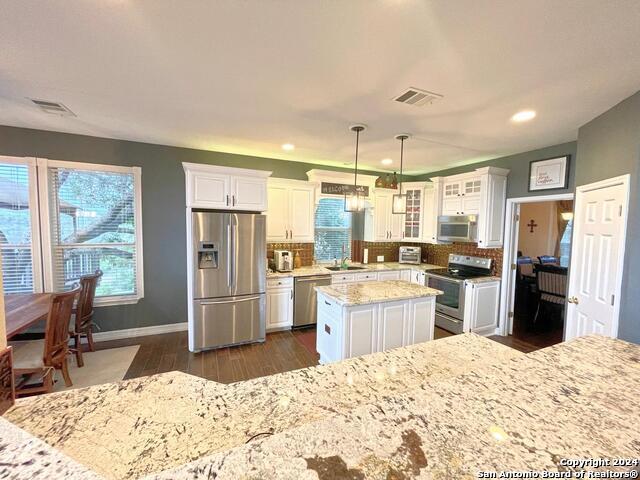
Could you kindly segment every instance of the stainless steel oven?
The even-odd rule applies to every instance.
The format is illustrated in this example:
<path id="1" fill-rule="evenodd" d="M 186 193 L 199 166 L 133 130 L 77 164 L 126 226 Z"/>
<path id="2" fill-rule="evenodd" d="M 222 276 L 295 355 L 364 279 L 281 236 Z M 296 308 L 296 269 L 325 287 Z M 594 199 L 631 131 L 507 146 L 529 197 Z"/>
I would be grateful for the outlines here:
<path id="1" fill-rule="evenodd" d="M 476 242 L 478 237 L 477 233 L 478 223 L 476 215 L 466 215 L 462 216 L 438 216 L 437 237 L 439 241 L 452 242 Z"/>
<path id="2" fill-rule="evenodd" d="M 453 333 L 462 333 L 464 316 L 465 283 L 465 279 L 450 278 L 426 272 L 426 286 L 440 290 L 445 293 L 436 297 L 436 315 L 435 322 L 437 326 Z"/>

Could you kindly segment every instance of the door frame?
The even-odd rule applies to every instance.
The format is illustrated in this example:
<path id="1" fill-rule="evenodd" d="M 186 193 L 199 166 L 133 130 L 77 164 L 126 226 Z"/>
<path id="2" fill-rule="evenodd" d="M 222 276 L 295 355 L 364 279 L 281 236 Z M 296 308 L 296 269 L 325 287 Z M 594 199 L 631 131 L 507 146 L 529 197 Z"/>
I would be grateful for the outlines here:
<path id="1" fill-rule="evenodd" d="M 521 204 L 530 203 L 545 202 L 567 200 L 574 200 L 574 193 L 559 194 L 541 195 L 506 199 L 503 260 L 499 315 L 499 324 L 496 334 L 503 336 L 507 336 L 512 333 L 512 321 L 509 317 L 509 312 L 513 311 L 515 296 L 515 280 L 516 270 L 510 266 L 517 263 L 516 259 L 519 236 L 519 231 L 516 227 L 520 222 L 515 220 L 515 216 Z"/>
<path id="2" fill-rule="evenodd" d="M 622 294 L 622 284 L 624 275 L 625 255 L 625 251 L 627 240 L 628 214 L 630 201 L 630 184 L 631 174 L 627 174 L 615 177 L 580 186 L 576 188 L 576 200 L 574 203 L 574 211 L 577 211 L 579 197 L 577 193 L 582 193 L 620 185 L 624 186 L 625 192 L 623 197 L 622 212 L 622 228 L 619 240 L 619 254 L 617 266 L 618 275 L 615 284 L 615 296 L 614 313 L 612 321 L 612 328 L 614 338 L 618 338 L 620 309 Z M 567 288 L 571 288 L 571 273 L 569 270 L 569 277 L 567 283 Z M 565 321 L 564 330 L 564 338 L 566 338 L 567 328 L 567 321 Z M 574 228 L 573 235 L 575 236 L 578 230 Z M 569 266 L 571 266 L 572 258 L 571 258 Z"/>

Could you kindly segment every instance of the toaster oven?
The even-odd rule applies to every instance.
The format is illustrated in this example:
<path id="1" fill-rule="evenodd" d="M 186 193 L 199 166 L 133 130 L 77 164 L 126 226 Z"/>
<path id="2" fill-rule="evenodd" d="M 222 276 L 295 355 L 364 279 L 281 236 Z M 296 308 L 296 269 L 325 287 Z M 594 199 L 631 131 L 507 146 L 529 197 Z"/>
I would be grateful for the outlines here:
<path id="1" fill-rule="evenodd" d="M 421 264 L 421 247 L 411 246 L 401 246 L 399 249 L 399 263 L 408 264 Z"/>

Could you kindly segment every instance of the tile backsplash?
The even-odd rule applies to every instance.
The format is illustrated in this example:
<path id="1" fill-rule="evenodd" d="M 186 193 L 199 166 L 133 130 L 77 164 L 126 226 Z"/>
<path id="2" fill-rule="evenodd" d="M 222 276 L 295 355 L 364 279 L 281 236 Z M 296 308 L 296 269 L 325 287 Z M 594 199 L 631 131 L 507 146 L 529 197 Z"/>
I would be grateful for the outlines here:
<path id="1" fill-rule="evenodd" d="M 384 255 L 384 262 L 397 262 L 399 259 L 399 246 L 418 246 L 422 247 L 422 258 L 426 258 L 427 253 L 425 248 L 427 244 L 399 242 L 368 242 L 360 240 L 352 240 L 352 261 L 357 262 L 362 262 L 365 248 L 369 251 L 368 255 L 369 263 L 377 263 L 377 256 Z"/>
<path id="2" fill-rule="evenodd" d="M 267 243 L 267 258 L 273 261 L 274 255 L 274 250 L 290 250 L 294 256 L 294 258 L 297 251 L 301 258 L 302 266 L 310 266 L 313 264 L 314 250 L 314 243 Z"/>

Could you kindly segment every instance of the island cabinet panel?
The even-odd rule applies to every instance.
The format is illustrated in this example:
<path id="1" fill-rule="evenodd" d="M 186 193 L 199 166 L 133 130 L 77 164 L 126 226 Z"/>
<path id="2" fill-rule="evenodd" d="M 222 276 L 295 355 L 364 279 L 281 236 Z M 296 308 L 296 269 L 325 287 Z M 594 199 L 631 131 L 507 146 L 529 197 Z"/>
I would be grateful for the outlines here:
<path id="1" fill-rule="evenodd" d="M 381 304 L 379 308 L 379 319 L 378 323 L 379 327 L 378 344 L 377 351 L 382 351 L 407 345 L 409 316 L 407 313 L 408 302 L 402 301 L 385 303 Z"/>
<path id="2" fill-rule="evenodd" d="M 324 364 L 421 342 L 432 340 L 435 315 L 435 297 L 424 297 L 407 300 L 385 302 L 363 305 L 341 306 L 331 298 L 318 293 L 318 315 L 316 347 L 320 357 L 320 363 Z"/>
<path id="3" fill-rule="evenodd" d="M 384 271 L 378 272 L 378 280 L 380 281 L 397 280 L 401 280 L 401 271 L 399 270 L 392 270 L 390 271 Z"/>
<path id="4" fill-rule="evenodd" d="M 368 305 L 364 306 L 346 308 L 346 332 L 344 353 L 343 358 L 349 358 L 369 354 L 377 351 L 377 316 L 378 312 L 375 305 Z"/>
<path id="5" fill-rule="evenodd" d="M 433 340 L 434 336 L 435 308 L 435 302 L 430 299 L 416 299 L 410 305 L 410 321 L 408 329 L 408 338 L 405 345 L 408 345 Z"/>

